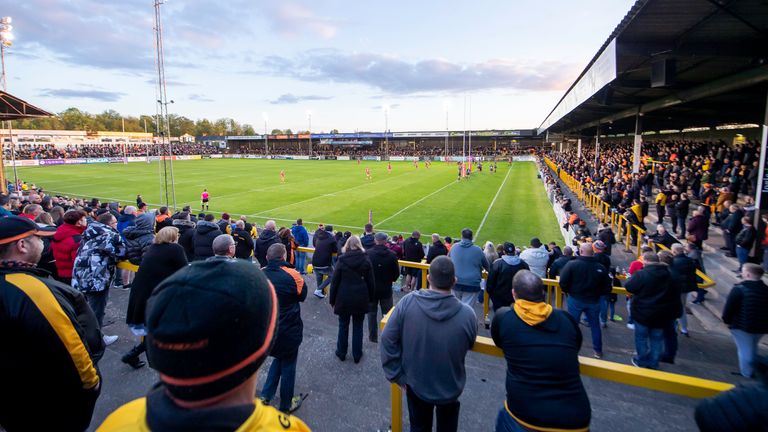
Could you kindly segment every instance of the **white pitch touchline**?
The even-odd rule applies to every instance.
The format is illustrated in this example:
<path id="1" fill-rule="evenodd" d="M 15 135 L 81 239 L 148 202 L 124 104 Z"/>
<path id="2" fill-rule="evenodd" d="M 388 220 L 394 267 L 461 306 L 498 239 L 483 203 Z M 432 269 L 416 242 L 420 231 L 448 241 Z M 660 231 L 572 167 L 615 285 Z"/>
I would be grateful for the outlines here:
<path id="1" fill-rule="evenodd" d="M 401 213 L 433 195 L 447 188 L 454 184 L 459 183 L 453 179 L 451 182 L 444 186 L 421 198 L 407 206 L 401 209 L 392 215 L 388 217 L 377 223 L 377 227 L 383 225 L 386 221 L 390 220 Z"/>
<path id="2" fill-rule="evenodd" d="M 337 194 L 345 192 L 352 190 L 372 184 L 378 184 L 395 179 L 410 174 L 410 172 L 408 173 L 402 174 L 392 177 L 387 178 L 383 180 L 376 182 L 366 183 L 341 190 L 321 195 L 318 195 L 301 201 L 290 203 L 285 205 L 270 209 L 262 211 L 253 215 L 253 216 L 257 216 L 287 207 L 291 207 L 292 206 L 310 201 L 329 196 L 334 196 Z"/>
<path id="3" fill-rule="evenodd" d="M 479 235 L 490 212 L 498 197 L 512 170 L 511 166 L 508 170 L 506 175 L 503 181 L 488 208 L 479 226 L 474 235 L 475 238 L 479 238 Z"/>

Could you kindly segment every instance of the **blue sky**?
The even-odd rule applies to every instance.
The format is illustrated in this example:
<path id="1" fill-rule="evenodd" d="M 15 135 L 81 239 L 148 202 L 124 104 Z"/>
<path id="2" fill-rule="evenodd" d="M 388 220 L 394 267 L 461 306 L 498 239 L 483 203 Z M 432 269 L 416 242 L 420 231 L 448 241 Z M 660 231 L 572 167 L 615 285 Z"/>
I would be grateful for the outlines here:
<path id="1" fill-rule="evenodd" d="M 175 101 L 170 111 L 195 119 L 230 117 L 263 130 L 262 112 L 268 114 L 268 128 L 307 129 L 307 111 L 312 112 L 312 131 L 384 130 L 383 106 L 389 106 L 390 130 L 444 130 L 447 106 L 449 129 L 464 128 L 464 100 L 472 96 L 471 125 L 473 129 L 536 128 L 633 4 L 635 0 L 463 1 L 347 1 L 169 0 L 162 7 L 168 96 Z M 154 113 L 155 83 L 152 0 L 25 0 L 6 3 L 0 13 L 12 16 L 16 40 L 5 56 L 9 92 L 51 111 L 60 111 L 72 105 L 93 113 L 113 109 L 124 114 Z"/>

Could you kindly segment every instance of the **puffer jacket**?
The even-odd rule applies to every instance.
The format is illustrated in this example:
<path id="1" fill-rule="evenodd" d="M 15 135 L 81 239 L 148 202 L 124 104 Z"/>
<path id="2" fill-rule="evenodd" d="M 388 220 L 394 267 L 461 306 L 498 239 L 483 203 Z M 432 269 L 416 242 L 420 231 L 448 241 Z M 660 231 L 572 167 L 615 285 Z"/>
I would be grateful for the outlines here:
<path id="1" fill-rule="evenodd" d="M 266 229 L 264 229 L 260 234 L 258 239 L 255 241 L 254 254 L 255 258 L 258 260 L 260 267 L 265 267 L 267 264 L 266 254 L 269 247 L 274 244 L 280 242 L 275 231 Z"/>
<path id="2" fill-rule="evenodd" d="M 127 227 L 122 232 L 126 245 L 126 257 L 132 264 L 140 265 L 143 256 L 149 248 L 154 239 L 154 223 L 155 219 L 152 214 L 148 214 L 141 215 L 135 219 L 135 224 Z"/>
<path id="3" fill-rule="evenodd" d="M 765 312 L 768 308 L 768 287 L 761 281 L 751 281 L 747 280 L 735 285 L 729 294 L 722 315 L 723 322 L 728 325 L 732 329 L 736 329 L 755 334 L 764 334 L 768 333 L 768 314 Z"/>
<path id="4" fill-rule="evenodd" d="M 193 238 L 195 231 L 195 223 L 191 221 L 179 219 L 173 220 L 172 226 L 179 229 L 179 238 L 178 242 L 183 248 L 186 254 L 187 258 L 190 262 L 194 260 L 194 249 Z"/>
<path id="5" fill-rule="evenodd" d="M 81 240 L 86 227 L 64 223 L 58 227 L 51 243 L 57 274 L 61 278 L 71 278 L 74 263 Z"/>
<path id="6" fill-rule="evenodd" d="M 272 283 L 279 302 L 279 318 L 277 334 L 273 348 L 270 352 L 271 356 L 281 359 L 288 359 L 295 358 L 303 338 L 303 324 L 300 303 L 306 299 L 308 290 L 301 275 L 286 262 L 278 260 L 269 261 L 263 272 Z"/>
<path id="7" fill-rule="evenodd" d="M 338 315 L 347 314 L 351 315 L 364 314 L 368 312 L 369 303 L 375 296 L 375 285 L 372 265 L 367 255 L 359 250 L 348 250 L 338 258 L 331 280 L 329 302 L 334 308 L 334 313 Z"/>
<path id="8" fill-rule="evenodd" d="M 332 264 L 332 254 L 338 252 L 337 244 L 333 236 L 328 231 L 317 231 L 314 236 L 313 243 L 315 250 L 312 256 L 312 265 L 315 267 L 330 267 Z"/>
<path id="9" fill-rule="evenodd" d="M 676 284 L 667 265 L 658 263 L 645 264 L 643 269 L 634 274 L 630 279 L 626 281 L 625 287 L 628 292 L 632 294 L 631 311 L 632 318 L 642 325 L 653 328 L 662 328 L 666 325 L 680 316 L 682 308 L 680 287 Z"/>
<path id="10" fill-rule="evenodd" d="M 124 241 L 116 230 L 99 222 L 95 221 L 90 223 L 84 233 L 74 264 L 73 270 L 72 287 L 84 292 L 98 292 L 108 289 L 110 283 L 114 276 L 117 261 L 125 256 L 126 247 Z"/>
<path id="11" fill-rule="evenodd" d="M 206 221 L 198 221 L 193 237 L 193 246 L 194 260 L 203 260 L 214 255 L 212 247 L 213 240 L 222 233 L 219 228 L 215 223 Z"/>
<path id="12" fill-rule="evenodd" d="M 545 278 L 546 276 L 547 263 L 549 262 L 549 253 L 544 245 L 543 245 L 538 248 L 529 248 L 522 251 L 519 257 L 529 266 L 531 271 L 541 278 Z"/>

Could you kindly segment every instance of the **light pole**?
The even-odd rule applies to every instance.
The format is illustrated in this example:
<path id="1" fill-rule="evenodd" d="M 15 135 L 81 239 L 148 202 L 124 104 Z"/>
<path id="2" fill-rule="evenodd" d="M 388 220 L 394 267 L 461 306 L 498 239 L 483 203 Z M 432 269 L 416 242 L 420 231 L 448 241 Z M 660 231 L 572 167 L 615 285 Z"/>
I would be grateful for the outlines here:
<path id="1" fill-rule="evenodd" d="M 267 157 L 269 152 L 268 147 L 268 132 L 267 127 L 268 117 L 266 112 L 263 112 L 262 115 L 264 122 L 264 129 L 265 149 L 265 157 Z"/>
<path id="2" fill-rule="evenodd" d="M 310 160 L 312 156 L 312 141 L 311 137 L 312 123 L 312 112 L 308 110 L 307 112 L 308 120 L 308 134 L 309 148 L 308 146 Z"/>
<path id="3" fill-rule="evenodd" d="M 389 105 L 384 104 L 386 105 L 383 105 L 383 110 L 385 122 L 385 128 L 384 132 L 385 136 L 385 156 L 387 160 L 389 159 L 388 144 L 388 121 Z"/>
<path id="4" fill-rule="evenodd" d="M 12 31 L 13 30 L 11 17 L 2 17 L 0 20 L 0 62 L 2 65 L 0 79 L 3 91 L 7 90 L 5 63 L 4 57 L 6 48 L 12 46 L 12 42 L 14 38 Z M 15 156 L 15 145 L 12 134 L 10 120 L 7 127 L 11 146 L 11 152 L 14 175 L 15 189 L 18 187 L 18 179 Z M 2 190 L 5 191 L 7 183 L 3 172 L 2 181 Z M 0 152 L 2 150 L 3 145 L 0 145 Z M 4 169 L 2 166 L 0 169 Z"/>

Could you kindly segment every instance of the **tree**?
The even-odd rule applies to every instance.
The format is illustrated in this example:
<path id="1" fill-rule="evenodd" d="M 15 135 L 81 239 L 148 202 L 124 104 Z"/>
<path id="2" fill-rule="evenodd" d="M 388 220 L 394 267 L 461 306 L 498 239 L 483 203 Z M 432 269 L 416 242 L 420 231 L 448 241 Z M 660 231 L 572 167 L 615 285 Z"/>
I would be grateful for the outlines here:
<path id="1" fill-rule="evenodd" d="M 273 129 L 271 132 L 272 135 L 278 135 L 283 134 L 283 131 L 280 129 Z"/>

